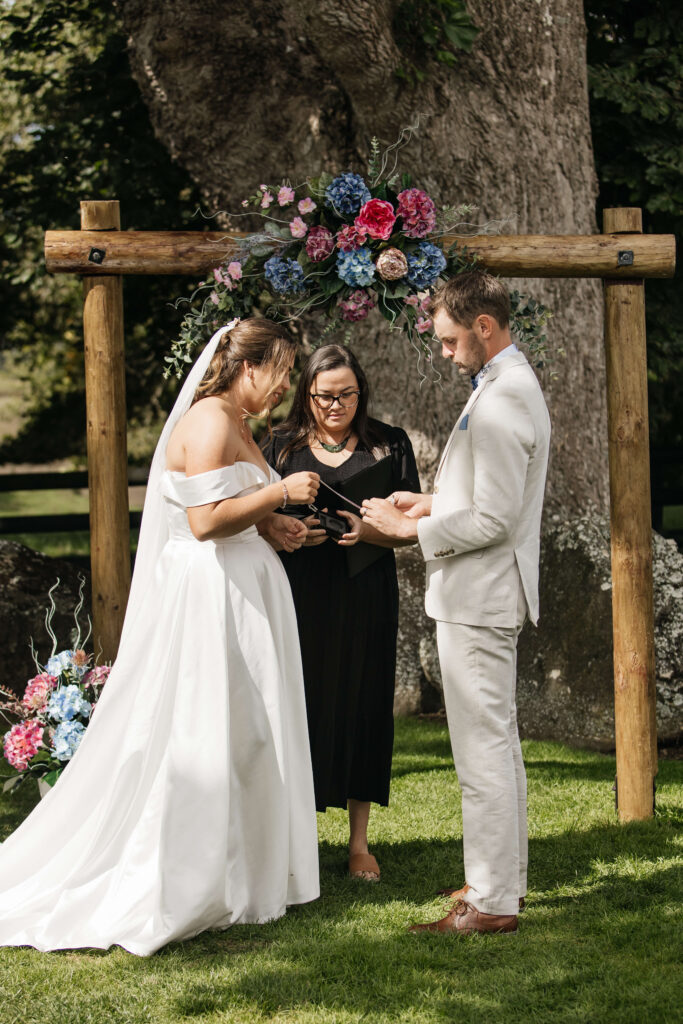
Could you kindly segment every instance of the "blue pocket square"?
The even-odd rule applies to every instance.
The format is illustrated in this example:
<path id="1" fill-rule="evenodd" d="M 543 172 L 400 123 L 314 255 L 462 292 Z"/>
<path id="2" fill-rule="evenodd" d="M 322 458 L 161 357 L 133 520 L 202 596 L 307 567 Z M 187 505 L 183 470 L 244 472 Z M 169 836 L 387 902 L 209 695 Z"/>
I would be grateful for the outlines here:
<path id="1" fill-rule="evenodd" d="M 468 426 L 469 414 L 465 414 L 462 418 L 459 424 L 459 430 L 467 430 Z"/>

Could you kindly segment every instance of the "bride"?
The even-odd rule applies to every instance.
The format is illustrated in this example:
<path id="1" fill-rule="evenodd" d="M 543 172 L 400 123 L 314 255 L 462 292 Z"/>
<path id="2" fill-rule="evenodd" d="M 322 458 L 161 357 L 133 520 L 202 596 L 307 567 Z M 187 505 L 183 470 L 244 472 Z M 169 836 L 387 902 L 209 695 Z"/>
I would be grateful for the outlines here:
<path id="1" fill-rule="evenodd" d="M 80 747 L 53 790 L 0 848 L 0 946 L 30 945 L 42 950 L 119 945 L 138 955 L 149 955 L 168 942 L 237 923 L 269 921 L 283 915 L 287 905 L 311 901 L 319 895 L 316 823 L 297 626 L 288 580 L 272 546 L 260 537 L 256 524 L 288 551 L 301 544 L 303 526 L 275 511 L 288 504 L 308 504 L 318 491 L 318 474 L 301 472 L 282 479 L 263 460 L 245 420 L 275 406 L 288 386 L 295 346 L 281 327 L 265 319 L 233 321 L 214 335 L 189 375 L 159 441 L 150 473 L 134 576 L 118 656 Z"/>

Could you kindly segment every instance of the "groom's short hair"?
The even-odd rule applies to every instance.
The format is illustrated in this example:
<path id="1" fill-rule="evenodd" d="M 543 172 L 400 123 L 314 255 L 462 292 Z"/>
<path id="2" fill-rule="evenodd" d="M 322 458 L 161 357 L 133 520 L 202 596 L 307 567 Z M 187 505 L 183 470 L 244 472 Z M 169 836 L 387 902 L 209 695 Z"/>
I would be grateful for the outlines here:
<path id="1" fill-rule="evenodd" d="M 430 302 L 429 311 L 432 316 L 440 310 L 444 310 L 456 324 L 470 329 L 478 315 L 485 314 L 493 317 L 502 328 L 508 326 L 511 313 L 509 292 L 497 278 L 485 272 L 475 270 L 461 273 L 449 279 L 438 286 Z"/>

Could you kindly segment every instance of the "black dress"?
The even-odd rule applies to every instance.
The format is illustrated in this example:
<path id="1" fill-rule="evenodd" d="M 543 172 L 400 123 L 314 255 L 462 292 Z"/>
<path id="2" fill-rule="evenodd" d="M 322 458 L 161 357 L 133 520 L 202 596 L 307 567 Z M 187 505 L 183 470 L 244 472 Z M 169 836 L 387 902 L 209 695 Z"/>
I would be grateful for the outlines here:
<path id="1" fill-rule="evenodd" d="M 345 550 L 329 538 L 323 544 L 280 555 L 291 584 L 296 609 L 302 655 L 309 732 L 317 810 L 324 811 L 327 806 L 346 807 L 348 798 L 388 805 L 393 738 L 393 708 L 398 620 L 398 587 L 393 549 L 351 578 L 348 574 Z M 301 471 L 315 471 L 336 491 L 344 480 L 376 461 L 372 451 L 360 445 L 344 463 L 334 468 L 318 461 L 308 446 L 291 454 L 281 467 L 276 460 L 287 439 L 276 433 L 264 449 L 265 459 L 284 476 Z M 420 491 L 419 478 L 412 446 L 404 430 L 374 421 L 373 425 L 384 435 L 393 466 L 393 490 Z M 291 510 L 306 515 L 306 509 Z"/>

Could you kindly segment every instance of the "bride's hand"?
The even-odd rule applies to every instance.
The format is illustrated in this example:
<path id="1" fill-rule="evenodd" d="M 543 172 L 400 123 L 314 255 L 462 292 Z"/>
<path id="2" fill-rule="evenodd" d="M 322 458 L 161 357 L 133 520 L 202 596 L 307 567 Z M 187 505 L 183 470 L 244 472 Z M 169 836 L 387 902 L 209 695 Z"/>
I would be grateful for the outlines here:
<path id="1" fill-rule="evenodd" d="M 320 483 L 320 477 L 317 473 L 306 471 L 302 471 L 283 478 L 282 482 L 286 486 L 288 497 L 288 503 L 306 505 L 311 504 L 314 500 L 317 494 Z"/>
<path id="2" fill-rule="evenodd" d="M 363 532 L 363 521 L 357 516 L 347 511 L 339 510 L 335 513 L 346 519 L 349 524 L 349 530 L 339 539 L 338 544 L 341 546 L 353 546 L 360 540 Z"/>
<path id="3" fill-rule="evenodd" d="M 305 524 L 293 517 L 276 513 L 272 513 L 257 524 L 258 533 L 277 551 L 285 551 L 290 552 L 298 549 L 305 543 L 308 531 Z"/>
<path id="4" fill-rule="evenodd" d="M 317 546 L 321 544 L 327 539 L 327 535 L 324 529 L 320 528 L 319 520 L 313 514 L 302 521 L 307 529 L 307 535 L 303 546 Z"/>

